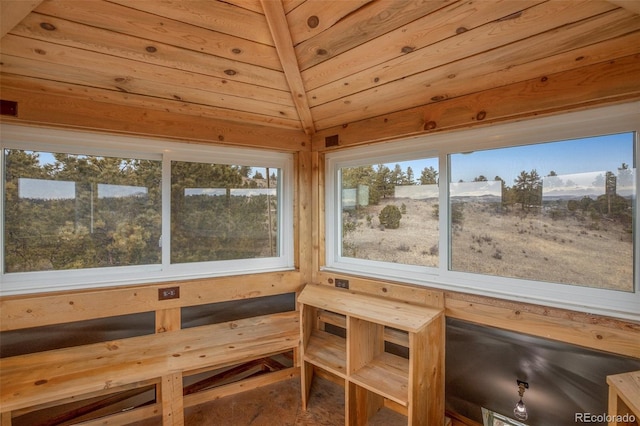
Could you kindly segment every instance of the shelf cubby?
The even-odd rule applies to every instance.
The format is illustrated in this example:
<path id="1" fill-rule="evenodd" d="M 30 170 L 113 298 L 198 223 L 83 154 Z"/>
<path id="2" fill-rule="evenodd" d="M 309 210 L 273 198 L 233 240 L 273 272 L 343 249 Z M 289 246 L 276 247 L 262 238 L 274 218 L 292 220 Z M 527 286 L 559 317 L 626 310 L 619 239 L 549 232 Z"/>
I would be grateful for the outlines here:
<path id="1" fill-rule="evenodd" d="M 405 415 L 409 425 L 444 424 L 444 314 L 442 309 L 416 305 L 396 300 L 319 285 L 307 285 L 298 297 L 301 315 L 302 394 L 303 408 L 306 410 L 314 368 L 319 368 L 344 380 L 346 404 L 346 425 L 366 425 L 368 420 L 383 407 L 391 407 Z M 386 350 L 387 343 L 407 347 L 408 357 Z"/>

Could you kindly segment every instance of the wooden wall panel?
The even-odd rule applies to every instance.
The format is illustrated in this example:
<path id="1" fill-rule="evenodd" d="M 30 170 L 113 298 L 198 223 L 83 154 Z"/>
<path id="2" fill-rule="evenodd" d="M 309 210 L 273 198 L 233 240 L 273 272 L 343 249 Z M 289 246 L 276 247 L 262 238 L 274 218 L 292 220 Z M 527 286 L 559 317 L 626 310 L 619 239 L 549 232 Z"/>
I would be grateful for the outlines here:
<path id="1" fill-rule="evenodd" d="M 274 117 L 286 116 L 295 119 L 296 115 L 290 94 L 286 91 L 228 79 L 218 78 L 184 69 L 189 67 L 179 65 L 170 67 L 154 65 L 140 66 L 140 62 L 120 55 L 116 56 L 107 56 L 100 52 L 93 52 L 71 46 L 66 46 L 9 34 L 3 38 L 3 54 L 1 68 L 4 73 L 70 84 L 81 84 L 82 86 L 142 95 L 153 93 L 156 98 L 175 101 L 186 101 L 201 105 L 207 105 L 221 109 L 243 110 L 254 115 L 264 115 Z"/>
<path id="2" fill-rule="evenodd" d="M 640 98 L 640 53 L 611 61 L 603 62 L 569 71 L 550 74 L 541 78 L 532 79 L 452 99 L 431 103 L 415 108 L 327 129 L 315 134 L 312 141 L 313 150 L 327 151 L 325 137 L 338 136 L 339 144 L 330 150 L 387 140 L 479 125 L 485 125 L 601 105 L 632 100 Z"/>
<path id="3" fill-rule="evenodd" d="M 442 291 L 414 285 L 386 282 L 373 279 L 326 272 L 319 272 L 316 278 L 318 283 L 333 287 L 336 278 L 349 280 L 349 289 L 355 291 L 404 301 L 415 304 L 440 308 L 445 308 L 445 299 Z"/>
<path id="4" fill-rule="evenodd" d="M 167 311 L 160 316 L 160 327 L 175 328 L 177 319 L 170 310 L 182 307 L 265 296 L 298 291 L 300 286 L 300 273 L 292 271 L 241 276 L 170 282 L 136 286 L 16 296 L 0 298 L 0 331 L 4 331 L 121 315 L 140 312 Z M 165 287 L 180 286 L 180 299 L 158 301 L 158 290 Z"/>
<path id="5" fill-rule="evenodd" d="M 450 317 L 485 325 L 596 349 L 636 358 L 640 358 L 640 324 L 578 312 L 508 301 L 486 297 L 446 292 L 445 314 Z"/>
<path id="6" fill-rule="evenodd" d="M 302 131 L 283 129 L 219 120 L 209 117 L 203 117 L 142 108 L 135 108 L 103 102 L 98 102 L 82 98 L 45 94 L 2 87 L 2 99 L 18 102 L 18 118 L 2 116 L 2 121 L 29 124 L 84 129 L 114 133 L 167 138 L 188 142 L 211 143 L 270 149 L 293 152 L 308 150 L 307 136 Z"/>

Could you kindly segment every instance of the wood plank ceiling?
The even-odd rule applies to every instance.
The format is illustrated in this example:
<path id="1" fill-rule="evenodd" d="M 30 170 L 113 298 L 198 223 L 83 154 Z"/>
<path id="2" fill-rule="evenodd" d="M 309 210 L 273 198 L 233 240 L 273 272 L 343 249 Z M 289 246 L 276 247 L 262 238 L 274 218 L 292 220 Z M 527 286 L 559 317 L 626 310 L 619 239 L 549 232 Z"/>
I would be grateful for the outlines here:
<path id="1" fill-rule="evenodd" d="M 2 0 L 0 90 L 9 88 L 163 111 L 304 131 L 308 136 L 325 129 L 491 89 L 640 53 L 640 0 L 450 0 L 413 1 L 405 0 L 232 0 L 222 1 L 200 0 L 68 0 L 16 1 Z"/>

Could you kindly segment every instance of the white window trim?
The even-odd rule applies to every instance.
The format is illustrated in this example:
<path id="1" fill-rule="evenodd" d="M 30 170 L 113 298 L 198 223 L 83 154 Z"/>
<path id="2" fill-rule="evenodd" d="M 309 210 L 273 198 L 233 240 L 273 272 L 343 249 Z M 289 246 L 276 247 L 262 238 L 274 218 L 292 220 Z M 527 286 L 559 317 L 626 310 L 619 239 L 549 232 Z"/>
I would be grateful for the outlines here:
<path id="1" fill-rule="evenodd" d="M 449 174 L 448 155 L 461 152 L 556 141 L 623 132 L 636 132 L 636 139 L 640 133 L 640 102 L 612 106 L 466 130 L 422 136 L 374 145 L 332 152 L 326 155 L 326 192 L 325 196 L 326 248 L 325 271 L 360 275 L 377 279 L 404 282 L 436 288 L 489 296 L 610 316 L 638 321 L 640 317 L 640 230 L 638 226 L 639 201 L 637 196 L 633 207 L 635 220 L 634 239 L 634 293 L 572 285 L 485 275 L 452 271 L 448 270 L 449 243 L 448 218 L 448 190 Z M 440 263 L 438 268 L 422 267 L 341 257 L 340 185 L 338 171 L 342 167 L 375 164 L 381 159 L 383 163 L 435 156 L 439 156 L 440 210 Z M 636 140 L 634 166 L 640 167 L 638 140 Z M 640 173 L 636 173 L 636 191 L 640 191 Z"/>
<path id="2" fill-rule="evenodd" d="M 264 150 L 182 143 L 156 139 L 132 137 L 80 131 L 59 130 L 0 123 L 0 152 L 7 148 L 52 152 L 61 152 L 91 155 L 125 157 L 163 161 L 162 174 L 162 260 L 160 264 L 150 265 L 83 269 L 66 271 L 42 271 L 4 274 L 4 254 L 0 255 L 0 296 L 51 291 L 106 287 L 199 278 L 237 275 L 288 270 L 294 269 L 293 214 L 293 155 L 284 153 Z M 283 172 L 278 193 L 281 208 L 278 213 L 280 221 L 278 255 L 270 258 L 243 259 L 170 265 L 170 210 L 171 160 L 248 165 L 278 168 Z M 0 161 L 0 175 L 2 179 L 2 196 L 0 200 L 0 211 L 4 212 L 4 161 Z M 4 252 L 4 219 L 0 224 L 0 246 Z"/>

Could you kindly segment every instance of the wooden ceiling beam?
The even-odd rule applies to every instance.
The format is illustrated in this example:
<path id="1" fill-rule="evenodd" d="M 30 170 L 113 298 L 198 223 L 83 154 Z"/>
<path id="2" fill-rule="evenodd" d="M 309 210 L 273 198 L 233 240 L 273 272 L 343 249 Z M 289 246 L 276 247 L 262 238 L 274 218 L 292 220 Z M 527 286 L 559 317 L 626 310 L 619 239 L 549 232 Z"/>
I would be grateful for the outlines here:
<path id="1" fill-rule="evenodd" d="M 28 15 L 33 10 L 43 1 L 41 0 L 32 0 L 28 1 L 22 0 L 0 0 L 0 38 L 1 38 L 10 31 Z"/>
<path id="2" fill-rule="evenodd" d="M 306 134 L 311 135 L 315 133 L 315 128 L 305 88 L 302 79 L 291 35 L 286 17 L 284 8 L 281 0 L 261 0 L 269 28 L 273 37 L 275 46 L 283 68 L 287 82 L 290 88 L 294 104 L 298 112 L 302 126 Z"/>
<path id="3" fill-rule="evenodd" d="M 636 14 L 640 14 L 640 1 L 634 0 L 608 0 L 610 4 L 611 3 L 615 5 L 623 8 L 631 12 Z"/>

